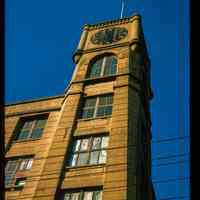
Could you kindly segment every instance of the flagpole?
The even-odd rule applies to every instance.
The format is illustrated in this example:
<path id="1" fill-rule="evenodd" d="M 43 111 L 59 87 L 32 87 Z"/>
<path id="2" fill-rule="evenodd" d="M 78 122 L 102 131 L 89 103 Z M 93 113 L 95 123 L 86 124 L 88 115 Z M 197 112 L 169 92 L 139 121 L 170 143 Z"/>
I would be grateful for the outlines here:
<path id="1" fill-rule="evenodd" d="M 125 5 L 124 0 L 121 0 L 122 4 L 121 13 L 120 19 L 122 19 L 124 10 L 124 3 Z"/>

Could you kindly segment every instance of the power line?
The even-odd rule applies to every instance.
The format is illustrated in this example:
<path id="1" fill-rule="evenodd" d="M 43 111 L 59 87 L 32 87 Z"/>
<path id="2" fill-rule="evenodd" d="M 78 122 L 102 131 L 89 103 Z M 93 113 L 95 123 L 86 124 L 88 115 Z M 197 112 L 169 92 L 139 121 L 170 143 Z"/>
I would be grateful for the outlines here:
<path id="1" fill-rule="evenodd" d="M 161 180 L 157 181 L 153 180 L 151 181 L 156 184 L 159 183 L 164 183 L 171 182 L 182 181 L 187 180 L 190 178 L 188 177 L 183 177 L 183 178 L 169 179 L 165 180 Z"/>
<path id="2" fill-rule="evenodd" d="M 184 153 L 182 154 L 173 155 L 167 156 L 163 156 L 155 158 L 152 158 L 152 160 L 157 160 L 166 159 L 178 157 L 180 156 L 180 157 L 188 155 L 189 157 L 189 153 Z"/>
<path id="3" fill-rule="evenodd" d="M 162 200 L 170 200 L 179 199 L 177 200 L 182 199 L 188 198 L 189 200 L 190 196 L 176 196 L 176 197 L 162 198 L 159 199 Z"/>
<path id="4" fill-rule="evenodd" d="M 154 140 L 150 142 L 152 143 L 159 143 L 163 142 L 172 141 L 179 140 L 187 138 L 190 139 L 190 136 L 184 136 L 180 137 L 176 137 L 164 139 L 158 140 Z"/>
<path id="5" fill-rule="evenodd" d="M 160 164 L 155 164 L 151 166 L 153 167 L 166 166 L 175 164 L 186 163 L 190 161 L 188 160 L 182 160 L 184 161 L 171 162 Z"/>

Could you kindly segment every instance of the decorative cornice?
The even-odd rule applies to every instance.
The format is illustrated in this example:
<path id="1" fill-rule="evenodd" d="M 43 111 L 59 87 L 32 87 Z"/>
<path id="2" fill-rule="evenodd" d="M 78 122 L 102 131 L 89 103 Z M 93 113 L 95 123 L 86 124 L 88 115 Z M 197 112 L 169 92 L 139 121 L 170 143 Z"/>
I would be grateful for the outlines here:
<path id="1" fill-rule="evenodd" d="M 139 19 L 140 21 L 141 17 L 139 14 L 136 14 L 134 15 L 133 16 L 120 19 L 115 20 L 111 20 L 99 23 L 88 25 L 90 24 L 86 24 L 84 27 L 84 29 L 93 30 L 101 28 L 105 28 L 109 26 L 116 25 L 118 25 L 130 23 L 137 19 Z"/>
<path id="2" fill-rule="evenodd" d="M 113 44 L 105 46 L 98 47 L 87 49 L 79 50 L 81 49 L 76 50 L 72 57 L 73 62 L 76 64 L 77 64 L 80 59 L 80 58 L 83 54 L 87 54 L 88 53 L 100 51 L 104 50 L 108 50 L 121 47 L 130 46 L 134 44 L 137 44 L 141 46 L 145 46 L 140 42 L 142 41 L 136 39 L 126 42 L 115 44 Z M 77 61 L 76 56 L 78 56 L 78 60 Z"/>
<path id="3" fill-rule="evenodd" d="M 55 106 L 50 108 L 44 109 L 34 109 L 27 111 L 12 112 L 5 114 L 5 117 L 9 117 L 21 115 L 34 114 L 49 113 L 49 112 L 58 111 L 61 109 L 61 106 Z"/>
<path id="4" fill-rule="evenodd" d="M 44 97 L 36 99 L 26 100 L 12 103 L 4 105 L 7 107 L 10 106 L 13 106 L 21 104 L 32 103 L 36 102 L 49 100 L 59 98 L 64 98 L 64 93 L 63 95 L 59 95 L 47 97 Z"/>

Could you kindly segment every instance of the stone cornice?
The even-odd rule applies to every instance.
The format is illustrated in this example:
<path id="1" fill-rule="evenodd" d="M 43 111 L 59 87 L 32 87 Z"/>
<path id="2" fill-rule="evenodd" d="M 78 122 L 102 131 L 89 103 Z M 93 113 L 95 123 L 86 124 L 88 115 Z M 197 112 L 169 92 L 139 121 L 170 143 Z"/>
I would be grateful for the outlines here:
<path id="1" fill-rule="evenodd" d="M 141 46 L 144 46 L 142 42 L 139 40 L 134 39 L 134 40 L 129 41 L 121 43 L 108 45 L 106 46 L 97 47 L 93 48 L 80 50 L 81 49 L 76 50 L 72 57 L 73 62 L 77 64 L 79 62 L 75 60 L 75 56 L 79 56 L 79 60 L 80 58 L 83 54 L 85 54 L 93 52 L 101 51 L 106 50 L 110 50 L 115 48 L 126 47 L 126 46 L 128 47 L 134 44 L 137 44 Z"/>
<path id="2" fill-rule="evenodd" d="M 17 116 L 20 115 L 35 114 L 49 113 L 55 111 L 59 111 L 61 108 L 61 106 L 54 106 L 54 107 L 43 109 L 35 109 L 24 111 L 12 112 L 5 114 L 5 117 Z"/>
<path id="3" fill-rule="evenodd" d="M 120 19 L 115 20 L 111 20 L 99 23 L 88 25 L 90 24 L 86 24 L 83 29 L 88 30 L 93 30 L 103 28 L 105 28 L 109 26 L 109 27 L 113 25 L 114 26 L 124 24 L 130 23 L 137 19 L 138 20 L 142 19 L 140 18 L 142 17 L 138 14 L 137 14 L 133 15 L 133 16 Z"/>
<path id="4" fill-rule="evenodd" d="M 64 95 L 58 95 L 56 96 L 45 97 L 34 99 L 21 101 L 13 103 L 6 104 L 5 107 L 18 105 L 21 104 L 32 103 L 37 102 L 50 100 L 60 98 L 64 98 Z"/>

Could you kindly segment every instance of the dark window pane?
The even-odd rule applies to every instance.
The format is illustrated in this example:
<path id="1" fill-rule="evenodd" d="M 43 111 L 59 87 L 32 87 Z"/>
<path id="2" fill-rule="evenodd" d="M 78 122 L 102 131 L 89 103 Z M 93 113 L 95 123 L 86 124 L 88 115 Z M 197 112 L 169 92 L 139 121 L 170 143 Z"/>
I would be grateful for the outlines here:
<path id="1" fill-rule="evenodd" d="M 112 106 L 106 106 L 105 109 L 105 115 L 111 115 L 112 113 Z"/>
<path id="2" fill-rule="evenodd" d="M 33 129 L 31 136 L 31 138 L 40 138 L 42 134 L 43 129 Z"/>
<path id="3" fill-rule="evenodd" d="M 105 96 L 100 96 L 99 99 L 99 105 L 109 105 L 113 103 L 113 99 L 112 95 L 109 95 Z"/>
<path id="4" fill-rule="evenodd" d="M 90 154 L 86 153 L 80 153 L 78 158 L 78 162 L 77 165 L 83 165 L 87 164 L 88 160 L 88 155 Z"/>
<path id="5" fill-rule="evenodd" d="M 79 139 L 75 141 L 73 147 L 73 152 L 78 152 L 80 148 L 81 140 Z"/>
<path id="6" fill-rule="evenodd" d="M 109 56 L 111 57 L 107 57 L 106 60 L 104 71 L 104 75 L 111 75 L 116 74 L 117 63 L 117 59 L 113 56 Z"/>
<path id="7" fill-rule="evenodd" d="M 40 119 L 36 121 L 34 128 L 39 128 L 37 127 L 43 128 L 45 126 L 47 119 Z"/>
<path id="8" fill-rule="evenodd" d="M 85 109 L 87 107 L 94 107 L 96 103 L 96 97 L 92 97 L 94 98 L 87 98 L 85 101 L 85 106 L 84 104 Z"/>
<path id="9" fill-rule="evenodd" d="M 89 76 L 91 78 L 99 77 L 101 75 L 101 71 L 102 67 L 103 59 L 100 59 L 98 60 L 91 66 Z"/>
<path id="10" fill-rule="evenodd" d="M 5 185 L 8 185 L 12 183 L 15 176 L 16 172 L 18 168 L 19 162 L 18 160 L 11 160 L 7 162 L 5 170 Z"/>
<path id="11" fill-rule="evenodd" d="M 92 118 L 94 114 L 94 108 L 90 109 L 84 109 L 82 115 L 82 117 L 83 119 Z"/>
<path id="12" fill-rule="evenodd" d="M 21 131 L 19 134 L 17 139 L 19 140 L 26 139 L 29 137 L 29 131 Z"/>
<path id="13" fill-rule="evenodd" d="M 95 152 L 91 152 L 90 157 L 90 164 L 97 164 L 98 162 L 99 155 L 99 151 L 93 151 Z"/>
<path id="14" fill-rule="evenodd" d="M 95 115 L 100 116 L 108 116 L 112 114 L 112 106 L 100 106 L 102 107 L 98 107 L 97 114 Z"/>
<path id="15" fill-rule="evenodd" d="M 32 119 L 32 121 L 28 121 L 24 122 L 24 124 L 22 128 L 23 129 L 30 129 L 32 127 L 33 121 Z"/>
<path id="16" fill-rule="evenodd" d="M 26 181 L 26 179 L 24 178 L 17 178 L 16 183 L 15 181 L 15 186 L 22 187 L 25 185 Z"/>
<path id="17" fill-rule="evenodd" d="M 99 105 L 106 105 L 107 103 L 107 96 L 100 96 L 99 99 Z"/>

